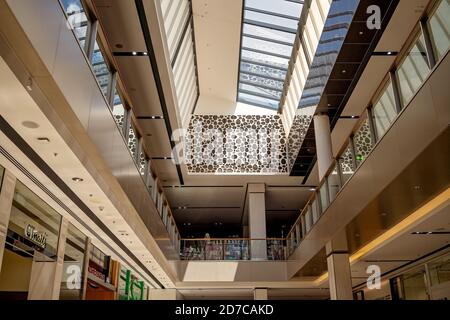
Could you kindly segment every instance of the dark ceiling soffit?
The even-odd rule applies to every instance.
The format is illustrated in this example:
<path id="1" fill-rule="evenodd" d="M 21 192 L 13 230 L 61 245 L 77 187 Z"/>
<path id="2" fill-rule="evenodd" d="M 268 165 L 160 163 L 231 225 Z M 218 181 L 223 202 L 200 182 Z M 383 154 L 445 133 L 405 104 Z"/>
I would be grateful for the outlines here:
<path id="1" fill-rule="evenodd" d="M 398 4 L 399 0 L 391 0 L 382 21 L 381 28 L 376 31 L 356 72 L 338 108 L 332 111 L 333 115 L 330 120 L 330 126 L 332 131 L 340 117 L 340 116 L 345 106 L 353 92 L 374 51 L 390 20 Z M 303 184 L 307 181 L 317 159 L 317 158 L 315 153 L 313 160 L 306 161 L 310 163 L 303 163 L 303 166 L 307 165 L 308 167 L 304 175 Z M 291 172 L 291 175 L 298 175 L 294 172 L 300 171 L 295 167 L 299 164 L 295 163 Z M 297 158 L 301 158 L 301 153 L 305 146 L 305 140 L 301 147 Z M 340 64 L 340 57 L 338 56 L 334 69 Z M 307 132 L 313 130 L 313 123 L 312 121 Z M 356 16 L 361 7 L 361 2 L 355 13 Z M 346 44 L 347 40 L 343 42 L 342 49 Z M 328 94 L 324 92 L 321 99 Z M 349 35 L 347 32 L 346 40 Z"/>
<path id="2" fill-rule="evenodd" d="M 158 285 L 164 289 L 163 285 L 131 251 L 127 246 L 123 244 L 109 228 L 90 209 L 50 167 L 31 147 L 9 124 L 1 115 L 0 118 L 0 129 L 50 180 L 69 198 L 108 236 L 139 266 L 146 271 L 147 275 Z M 74 218 L 89 230 L 93 230 L 84 221 L 75 215 Z M 111 247 L 108 243 L 105 243 L 109 248 L 119 256 L 122 256 Z M 103 241 L 99 236 L 99 240 Z"/>
<path id="3" fill-rule="evenodd" d="M 152 67 L 154 77 L 163 114 L 166 127 L 169 137 L 172 150 L 175 150 L 175 143 L 172 139 L 172 127 L 169 118 L 164 91 L 162 85 L 158 66 L 151 38 L 150 32 L 144 7 L 143 0 L 135 0 L 136 9 L 138 14 L 141 27 L 145 41 L 148 53 L 149 60 Z M 184 185 L 184 181 L 180 165 L 176 163 L 176 168 L 180 184 Z"/>

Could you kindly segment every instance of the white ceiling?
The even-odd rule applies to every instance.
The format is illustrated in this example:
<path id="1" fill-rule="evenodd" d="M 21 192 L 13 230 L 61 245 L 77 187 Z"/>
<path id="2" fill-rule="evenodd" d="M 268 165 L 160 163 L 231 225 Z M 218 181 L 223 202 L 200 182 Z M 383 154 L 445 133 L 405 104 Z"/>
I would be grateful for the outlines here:
<path id="1" fill-rule="evenodd" d="M 221 0 L 193 0 L 193 5 L 195 32 L 195 36 L 201 99 L 205 97 L 206 101 L 199 104 L 195 113 L 216 113 L 219 109 L 222 114 L 233 113 L 236 103 L 237 84 L 240 42 L 242 7 L 243 5 L 242 0 L 225 1 Z"/>

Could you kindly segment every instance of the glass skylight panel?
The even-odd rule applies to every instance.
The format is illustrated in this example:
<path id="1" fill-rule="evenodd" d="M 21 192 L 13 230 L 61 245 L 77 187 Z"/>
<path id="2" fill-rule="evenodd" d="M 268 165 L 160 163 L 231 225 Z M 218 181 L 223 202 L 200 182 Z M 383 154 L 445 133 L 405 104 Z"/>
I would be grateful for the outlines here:
<path id="1" fill-rule="evenodd" d="M 266 77 L 283 82 L 285 78 L 286 74 L 286 71 L 281 69 L 272 68 L 267 66 L 250 63 L 243 61 L 241 61 L 240 69 L 242 73 L 261 76 Z"/>
<path id="2" fill-rule="evenodd" d="M 238 101 L 273 109 L 277 109 L 280 101 L 293 46 L 296 36 L 303 4 L 288 0 L 244 0 L 244 10 L 242 31 Z"/>
<path id="3" fill-rule="evenodd" d="M 281 31 L 277 30 L 270 29 L 254 25 L 244 24 L 243 29 L 243 35 L 248 37 L 253 36 L 262 39 L 267 39 L 267 40 L 282 44 L 290 45 L 294 42 L 295 38 L 294 34 Z"/>

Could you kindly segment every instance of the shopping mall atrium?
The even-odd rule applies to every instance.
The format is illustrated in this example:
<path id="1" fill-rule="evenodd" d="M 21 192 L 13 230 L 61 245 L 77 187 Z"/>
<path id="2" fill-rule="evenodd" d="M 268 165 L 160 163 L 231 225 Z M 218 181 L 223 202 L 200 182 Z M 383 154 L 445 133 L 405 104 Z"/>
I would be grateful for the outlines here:
<path id="1" fill-rule="evenodd" d="M 0 0 L 0 300 L 450 300 L 450 0 Z"/>

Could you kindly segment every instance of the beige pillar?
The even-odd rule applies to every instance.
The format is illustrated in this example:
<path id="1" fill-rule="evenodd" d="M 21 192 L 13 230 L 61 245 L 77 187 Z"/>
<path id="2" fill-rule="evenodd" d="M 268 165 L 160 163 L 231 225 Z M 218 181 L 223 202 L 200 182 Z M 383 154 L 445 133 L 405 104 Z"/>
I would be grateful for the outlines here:
<path id="1" fill-rule="evenodd" d="M 12 205 L 14 195 L 16 179 L 9 171 L 5 170 L 4 174 L 3 181 L 0 191 L 0 273 L 1 269 L 7 233 L 9 222 Z"/>
<path id="2" fill-rule="evenodd" d="M 90 254 L 92 248 L 91 244 L 91 240 L 92 239 L 88 238 L 86 240 L 83 264 L 82 283 L 82 298 L 80 299 L 85 300 L 86 298 L 87 284 L 88 276 L 88 270 L 89 266 Z"/>
<path id="3" fill-rule="evenodd" d="M 268 300 L 268 290 L 264 288 L 255 288 L 253 294 L 254 292 L 254 300 Z"/>
<path id="4" fill-rule="evenodd" d="M 333 160 L 331 136 L 329 119 L 328 115 L 315 115 L 314 118 L 314 124 L 316 147 L 317 159 L 319 176 L 319 180 L 322 180 L 330 166 Z"/>
<path id="5" fill-rule="evenodd" d="M 63 216 L 61 223 L 60 233 L 59 235 L 56 261 L 52 262 L 47 262 L 37 251 L 33 259 L 28 296 L 28 300 L 59 300 L 60 288 L 64 262 L 64 256 L 66 239 L 68 227 L 68 222 Z"/>
<path id="6" fill-rule="evenodd" d="M 353 300 L 352 283 L 347 241 L 345 229 L 344 229 L 331 241 L 326 244 L 327 263 L 329 279 L 330 295 L 331 300 Z"/>
<path id="7" fill-rule="evenodd" d="M 252 240 L 250 244 L 251 260 L 267 260 L 267 245 L 265 240 L 266 238 L 266 222 L 265 199 L 265 184 L 248 184 L 248 201 L 249 223 L 249 235 L 251 239 L 262 239 L 260 240 Z"/>
<path id="8" fill-rule="evenodd" d="M 182 300 L 182 296 L 180 295 L 176 289 L 149 289 L 149 300 Z"/>

